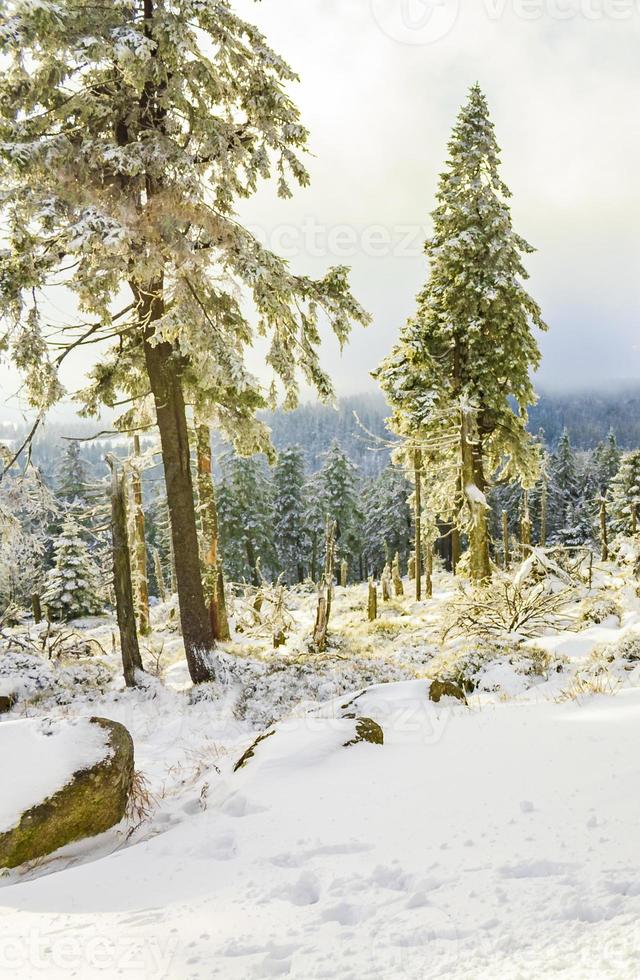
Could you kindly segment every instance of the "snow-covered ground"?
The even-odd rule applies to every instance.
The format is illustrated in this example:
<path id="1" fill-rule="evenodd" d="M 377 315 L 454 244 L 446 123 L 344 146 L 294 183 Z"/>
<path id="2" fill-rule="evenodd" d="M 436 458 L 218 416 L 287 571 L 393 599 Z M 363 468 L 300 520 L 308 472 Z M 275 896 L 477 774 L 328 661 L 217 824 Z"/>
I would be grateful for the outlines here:
<path id="1" fill-rule="evenodd" d="M 0 725 L 0 737 L 22 717 L 74 718 L 101 715 L 124 723 L 134 736 L 137 769 L 143 773 L 153 798 L 148 816 L 82 844 L 70 846 L 36 867 L 6 874 L 0 893 L 0 976 L 187 978 L 421 978 L 634 978 L 640 975 L 640 846 L 636 824 L 640 806 L 640 669 L 617 656 L 640 636 L 640 604 L 631 577 L 609 566 L 597 572 L 598 596 L 614 597 L 623 614 L 596 625 L 578 620 L 586 599 L 576 595 L 574 626 L 529 642 L 549 655 L 543 671 L 533 674 L 505 655 L 483 668 L 481 688 L 465 705 L 453 699 L 429 702 L 430 665 L 442 657 L 439 624 L 453 594 L 453 580 L 441 574 L 433 601 L 393 600 L 376 625 L 366 622 L 364 588 L 337 589 L 331 654 L 315 661 L 302 651 L 312 618 L 313 597 L 298 597 L 291 610 L 294 623 L 279 672 L 264 663 L 268 643 L 246 634 L 228 649 L 220 665 L 225 682 L 192 696 L 175 634 L 156 634 L 154 644 L 166 643 L 165 683 L 153 679 L 145 691 L 123 692 L 115 680 L 65 696 L 52 684 L 29 702 L 20 702 Z M 384 745 L 352 741 L 358 717 L 375 719 L 384 731 Z M 106 651 L 113 623 L 86 624 Z M 238 760 L 261 732 L 266 735 L 246 764 L 234 772 Z M 253 659 L 251 674 L 235 669 L 239 652 Z M 611 660 L 604 682 L 595 666 Z M 114 655 L 106 653 L 101 667 L 110 670 Z M 598 660 L 603 645 L 615 652 Z"/>

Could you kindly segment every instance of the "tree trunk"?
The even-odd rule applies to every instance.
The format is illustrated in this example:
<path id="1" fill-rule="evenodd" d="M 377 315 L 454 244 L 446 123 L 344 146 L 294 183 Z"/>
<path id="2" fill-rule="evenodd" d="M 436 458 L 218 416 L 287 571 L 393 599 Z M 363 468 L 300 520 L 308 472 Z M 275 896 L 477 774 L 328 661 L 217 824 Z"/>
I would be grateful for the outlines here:
<path id="1" fill-rule="evenodd" d="M 212 680 L 214 675 L 208 656 L 215 643 L 205 602 L 201 575 L 186 413 L 182 383 L 182 366 L 179 354 L 168 342 L 151 343 L 154 330 L 153 324 L 163 315 L 162 282 L 147 290 L 138 290 L 138 298 L 141 305 L 141 319 L 145 327 L 144 350 L 147 372 L 155 403 L 157 423 L 160 434 L 172 539 L 182 632 L 190 675 L 194 684 Z"/>
<path id="2" fill-rule="evenodd" d="M 166 603 L 167 599 L 166 585 L 162 565 L 161 557 L 157 548 L 153 548 L 153 553 L 154 570 L 158 593 L 158 597 L 162 603 Z"/>
<path id="3" fill-rule="evenodd" d="M 521 541 L 522 557 L 523 561 L 531 551 L 532 539 L 532 525 L 529 508 L 529 496 L 528 491 L 525 491 L 523 499 L 523 510 L 520 533 L 521 533 Z"/>
<path id="4" fill-rule="evenodd" d="M 601 502 L 600 515 L 601 547 L 601 560 L 604 562 L 608 561 L 609 557 L 608 536 L 606 500 L 603 498 Z"/>
<path id="5" fill-rule="evenodd" d="M 33 611 L 34 621 L 36 624 L 40 624 L 42 620 L 42 611 L 40 595 L 37 593 L 33 593 L 31 597 L 32 611 Z"/>
<path id="6" fill-rule="evenodd" d="M 145 520 L 143 507 L 142 484 L 139 468 L 134 464 L 131 469 L 134 506 L 133 522 L 134 532 L 134 545 L 133 552 L 135 571 L 135 594 L 137 601 L 138 622 L 140 634 L 144 636 L 150 632 L 150 622 L 145 528 Z M 134 435 L 134 457 L 140 457 L 140 436 Z"/>
<path id="7" fill-rule="evenodd" d="M 370 578 L 368 588 L 368 619 L 372 622 L 377 619 L 377 590 L 373 578 Z"/>
<path id="8" fill-rule="evenodd" d="M 548 491 L 546 479 L 543 481 L 541 496 L 540 536 L 539 541 L 541 547 L 546 547 L 547 531 L 548 499 Z"/>
<path id="9" fill-rule="evenodd" d="M 433 595 L 433 566 L 434 544 L 431 540 L 427 542 L 425 550 L 425 596 L 430 599 Z"/>
<path id="10" fill-rule="evenodd" d="M 508 514 L 504 509 L 502 512 L 502 523 L 503 545 L 503 552 L 504 570 L 507 571 L 511 562 L 510 548 Z"/>
<path id="11" fill-rule="evenodd" d="M 471 580 L 477 584 L 491 579 L 491 571 L 489 551 L 488 510 L 484 495 L 485 485 L 481 451 L 475 450 L 470 435 L 467 415 L 463 411 L 461 419 L 461 449 L 463 489 L 471 517 L 471 525 L 469 535 L 470 561 L 469 567 Z"/>
<path id="12" fill-rule="evenodd" d="M 211 434 L 208 426 L 200 424 L 196 426 L 197 456 L 197 476 L 200 518 L 200 523 L 202 534 L 202 558 L 204 567 L 203 582 L 206 600 L 209 610 L 212 632 L 216 640 L 226 641 L 230 639 L 228 623 L 225 616 L 221 616 L 218 589 L 219 576 L 222 572 L 219 556 L 218 539 L 218 519 L 215 489 L 212 474 Z"/>
<path id="13" fill-rule="evenodd" d="M 414 450 L 414 474 L 415 482 L 414 505 L 415 543 L 414 542 L 415 560 L 415 595 L 416 601 L 421 601 L 422 569 L 422 549 L 421 532 L 422 510 L 421 488 L 422 468 L 422 455 L 420 450 Z"/>
<path id="14" fill-rule="evenodd" d="M 114 587 L 124 676 L 127 687 L 136 687 L 136 671 L 143 669 L 139 648 L 136 626 L 136 619 L 132 579 L 129 543 L 127 530 L 126 499 L 124 474 L 118 474 L 117 461 L 112 457 L 106 458 L 112 470 L 111 502 L 112 506 L 112 538 Z"/>

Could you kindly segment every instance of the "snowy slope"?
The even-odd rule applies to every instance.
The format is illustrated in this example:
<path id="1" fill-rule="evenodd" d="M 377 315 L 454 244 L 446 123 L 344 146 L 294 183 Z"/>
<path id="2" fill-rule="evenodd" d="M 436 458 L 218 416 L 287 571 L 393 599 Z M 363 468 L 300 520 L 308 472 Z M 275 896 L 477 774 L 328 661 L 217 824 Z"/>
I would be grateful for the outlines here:
<path id="1" fill-rule="evenodd" d="M 470 710 L 456 704 L 430 705 L 424 681 L 375 688 L 357 701 L 357 712 L 377 719 L 385 730 L 385 746 L 363 744 L 342 748 L 354 722 L 342 718 L 344 700 L 276 726 L 276 734 L 261 743 L 246 767 L 233 774 L 233 764 L 252 738 L 236 729 L 219 764 L 221 775 L 190 783 L 169 807 L 165 802 L 147 838 L 96 860 L 28 881 L 12 880 L 0 893 L 0 976 L 43 976 L 111 976 L 189 978 L 351 978 L 636 977 L 640 972 L 640 850 L 636 825 L 640 804 L 640 691 L 567 703 L 494 703 Z M 175 742 L 178 729 L 163 733 L 162 717 L 153 726 L 152 704 L 139 706 L 138 726 L 146 725 L 150 744 L 140 754 L 151 773 L 153 749 Z M 197 735 L 202 739 L 205 714 L 218 710 L 210 703 L 197 714 Z"/>

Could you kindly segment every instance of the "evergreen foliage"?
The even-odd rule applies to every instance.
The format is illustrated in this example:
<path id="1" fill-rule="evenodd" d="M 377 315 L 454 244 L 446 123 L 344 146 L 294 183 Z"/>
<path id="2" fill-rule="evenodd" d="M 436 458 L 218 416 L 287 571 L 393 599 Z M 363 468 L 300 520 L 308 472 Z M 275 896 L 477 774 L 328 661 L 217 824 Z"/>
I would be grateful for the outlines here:
<path id="1" fill-rule="evenodd" d="M 401 567 L 406 568 L 412 545 L 412 512 L 410 504 L 412 489 L 401 468 L 389 465 L 377 479 L 369 483 L 363 495 L 364 509 L 363 538 L 365 543 L 364 547 L 368 570 L 378 577 L 382 569 L 398 554 Z"/>
<path id="2" fill-rule="evenodd" d="M 270 579 L 276 576 L 278 561 L 275 553 L 273 491 L 268 467 L 263 456 L 244 458 L 228 451 L 221 459 L 222 478 L 217 491 L 217 497 L 220 540 L 226 577 L 233 582 L 247 581 L 259 585 L 261 574 Z"/>
<path id="3" fill-rule="evenodd" d="M 500 470 L 500 479 L 517 479 L 529 486 L 535 482 L 539 469 L 539 453 L 527 429 L 527 407 L 536 401 L 529 372 L 537 367 L 541 356 L 531 328 L 546 329 L 539 308 L 521 284 L 528 277 L 521 258 L 533 249 L 513 231 L 508 201 L 511 194 L 499 175 L 499 151 L 485 98 L 476 84 L 460 114 L 450 142 L 447 166 L 441 177 L 433 216 L 434 234 L 424 247 L 430 263 L 430 278 L 418 298 L 418 310 L 401 332 L 400 342 L 377 371 L 377 376 L 394 411 L 391 421 L 393 431 L 420 446 L 433 489 L 428 494 L 428 508 L 444 521 L 450 521 L 471 534 L 472 576 L 480 580 L 489 574 L 485 492 L 492 474 Z"/>
<path id="4" fill-rule="evenodd" d="M 101 597 L 101 578 L 98 568 L 93 559 L 77 518 L 72 510 L 65 515 L 60 535 L 56 538 L 54 546 L 54 566 L 47 575 L 46 586 L 42 596 L 42 602 L 49 610 L 51 618 L 66 621 L 88 615 L 97 615 L 103 611 L 104 603 Z"/>
<path id="5" fill-rule="evenodd" d="M 303 581 L 307 562 L 308 537 L 305 522 L 305 458 L 303 450 L 297 446 L 293 446 L 280 452 L 273 476 L 274 489 L 275 543 L 279 566 L 289 584 Z"/>

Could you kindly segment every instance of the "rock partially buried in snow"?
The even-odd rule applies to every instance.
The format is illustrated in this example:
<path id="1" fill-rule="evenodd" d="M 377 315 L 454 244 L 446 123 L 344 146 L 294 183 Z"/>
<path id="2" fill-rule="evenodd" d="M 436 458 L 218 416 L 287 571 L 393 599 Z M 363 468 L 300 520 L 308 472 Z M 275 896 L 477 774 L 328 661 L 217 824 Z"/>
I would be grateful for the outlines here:
<path id="1" fill-rule="evenodd" d="M 14 868 L 26 862 L 45 856 L 74 841 L 100 834 L 117 824 L 123 819 L 131 790 L 134 770 L 134 748 L 131 736 L 122 724 L 102 718 L 72 722 L 42 722 L 29 719 L 3 723 L 0 727 L 0 754 L 6 767 L 4 793 L 0 805 L 0 867 Z"/>
<path id="2" fill-rule="evenodd" d="M 370 718 L 358 718 L 356 721 L 356 733 L 354 738 L 344 743 L 344 747 L 348 747 L 363 742 L 367 742 L 373 744 L 384 745 L 384 735 L 383 730 L 379 724 Z"/>
<path id="3" fill-rule="evenodd" d="M 440 681 L 436 680 L 431 683 L 429 693 L 429 697 L 432 702 L 439 703 L 443 697 L 453 698 L 462 702 L 467 703 L 466 695 L 460 686 L 450 681 Z"/>
<path id="4" fill-rule="evenodd" d="M 0 694 L 0 714 L 8 713 L 12 709 L 15 704 L 17 699 L 15 694 Z"/>
<path id="5" fill-rule="evenodd" d="M 369 717 L 323 718 L 302 716 L 288 719 L 258 736 L 233 766 L 234 773 L 244 769 L 249 763 L 261 765 L 280 765 L 284 764 L 313 765 L 343 748 L 365 743 L 384 745 L 384 733 L 382 727 Z"/>

